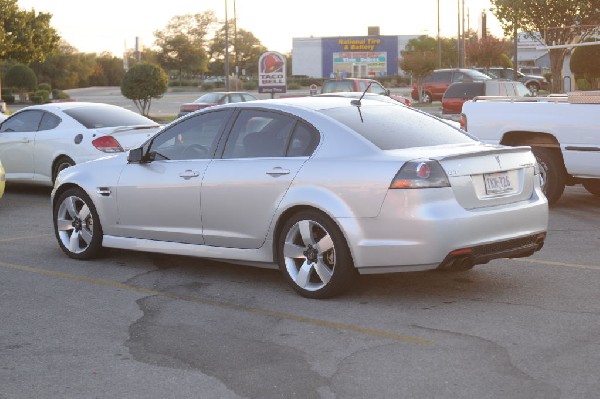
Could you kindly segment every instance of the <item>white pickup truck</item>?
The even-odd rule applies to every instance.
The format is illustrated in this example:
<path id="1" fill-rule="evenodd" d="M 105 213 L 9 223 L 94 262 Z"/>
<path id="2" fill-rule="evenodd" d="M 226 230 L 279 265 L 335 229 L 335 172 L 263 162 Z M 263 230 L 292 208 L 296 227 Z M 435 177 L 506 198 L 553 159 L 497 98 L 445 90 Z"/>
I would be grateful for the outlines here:
<path id="1" fill-rule="evenodd" d="M 520 98 L 510 98 L 478 97 L 464 103 L 461 116 L 461 127 L 482 141 L 488 143 L 499 143 L 511 146 L 530 146 L 538 161 L 542 179 L 542 186 L 550 204 L 555 203 L 561 196 L 566 185 L 582 184 L 592 194 L 600 196 L 600 92 L 576 92 L 565 95 L 553 95 L 546 97 Z"/>

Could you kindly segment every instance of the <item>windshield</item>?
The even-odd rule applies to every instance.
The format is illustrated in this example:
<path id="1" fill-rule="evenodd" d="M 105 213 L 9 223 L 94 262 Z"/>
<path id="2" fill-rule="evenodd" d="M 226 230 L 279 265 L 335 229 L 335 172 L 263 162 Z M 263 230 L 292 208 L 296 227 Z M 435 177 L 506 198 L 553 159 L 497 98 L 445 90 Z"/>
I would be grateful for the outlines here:
<path id="1" fill-rule="evenodd" d="M 324 110 L 322 112 L 351 128 L 381 149 L 386 150 L 401 149 L 414 147 L 431 146 L 449 144 L 473 143 L 475 141 L 459 130 L 433 117 L 423 113 L 394 105 L 381 104 L 378 106 L 370 106 L 335 108 Z"/>

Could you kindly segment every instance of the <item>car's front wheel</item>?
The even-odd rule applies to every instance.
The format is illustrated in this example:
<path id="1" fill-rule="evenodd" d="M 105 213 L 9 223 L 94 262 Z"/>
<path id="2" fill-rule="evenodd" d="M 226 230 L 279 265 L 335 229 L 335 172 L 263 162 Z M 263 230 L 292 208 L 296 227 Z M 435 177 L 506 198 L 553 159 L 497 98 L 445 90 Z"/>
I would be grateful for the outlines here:
<path id="1" fill-rule="evenodd" d="M 67 190 L 60 195 L 54 206 L 53 215 L 55 235 L 61 248 L 66 254 L 72 258 L 83 260 L 96 257 L 100 254 L 102 247 L 102 230 L 97 212 L 89 196 L 81 188 L 73 188 Z"/>
<path id="2" fill-rule="evenodd" d="M 322 299 L 334 296 L 351 287 L 357 275 L 348 246 L 339 228 L 331 219 L 317 211 L 303 211 L 293 216 L 285 223 L 280 232 L 278 240 L 278 251 L 279 267 L 289 284 L 303 297 Z"/>

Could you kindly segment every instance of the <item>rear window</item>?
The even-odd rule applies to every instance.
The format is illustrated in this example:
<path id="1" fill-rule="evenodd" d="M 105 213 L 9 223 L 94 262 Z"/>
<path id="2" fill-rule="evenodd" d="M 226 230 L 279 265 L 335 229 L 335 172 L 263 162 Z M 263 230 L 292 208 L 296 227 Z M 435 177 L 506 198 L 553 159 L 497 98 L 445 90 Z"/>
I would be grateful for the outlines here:
<path id="1" fill-rule="evenodd" d="M 64 110 L 64 113 L 72 117 L 88 129 L 108 127 L 129 126 L 138 126 L 157 125 L 155 122 L 141 115 L 121 107 L 97 106 L 87 106 L 68 109 Z"/>
<path id="2" fill-rule="evenodd" d="M 471 82 L 467 83 L 453 84 L 449 86 L 444 95 L 445 98 L 471 98 L 484 95 L 484 82 Z"/>
<path id="3" fill-rule="evenodd" d="M 471 143 L 475 141 L 459 130 L 431 116 L 407 108 L 382 103 L 381 105 L 373 106 L 334 108 L 320 111 L 354 130 L 378 147 L 383 150 L 402 149 L 406 148 L 452 144 Z"/>
<path id="4" fill-rule="evenodd" d="M 323 86 L 322 93 L 341 92 L 350 92 L 354 91 L 353 85 L 351 81 L 326 81 Z"/>

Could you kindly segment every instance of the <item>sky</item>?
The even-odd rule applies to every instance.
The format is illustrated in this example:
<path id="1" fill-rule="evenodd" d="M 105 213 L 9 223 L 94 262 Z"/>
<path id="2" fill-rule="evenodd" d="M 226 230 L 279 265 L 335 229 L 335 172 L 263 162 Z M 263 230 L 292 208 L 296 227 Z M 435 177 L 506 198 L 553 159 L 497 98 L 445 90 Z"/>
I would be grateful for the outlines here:
<path id="1" fill-rule="evenodd" d="M 173 16 L 200 13 L 210 10 L 214 11 L 220 20 L 224 20 L 226 10 L 230 19 L 237 15 L 237 27 L 253 33 L 269 51 L 292 52 L 292 38 L 317 37 L 365 36 L 369 26 L 380 26 L 380 35 L 422 35 L 437 36 L 437 0 L 384 0 L 365 2 L 346 0 L 195 0 L 169 0 L 161 3 L 147 0 L 104 0 L 100 2 L 87 0 L 17 0 L 21 9 L 52 13 L 51 24 L 66 41 L 81 52 L 90 53 L 110 52 L 120 57 L 126 49 L 134 48 L 137 36 L 144 47 L 152 47 L 154 40 L 153 31 L 164 29 Z M 465 27 L 477 30 L 480 12 L 490 9 L 490 0 L 440 0 L 440 33 L 442 37 L 456 37 L 458 32 L 458 4 L 465 4 Z M 494 36 L 503 37 L 499 23 L 488 10 L 488 29 Z"/>

